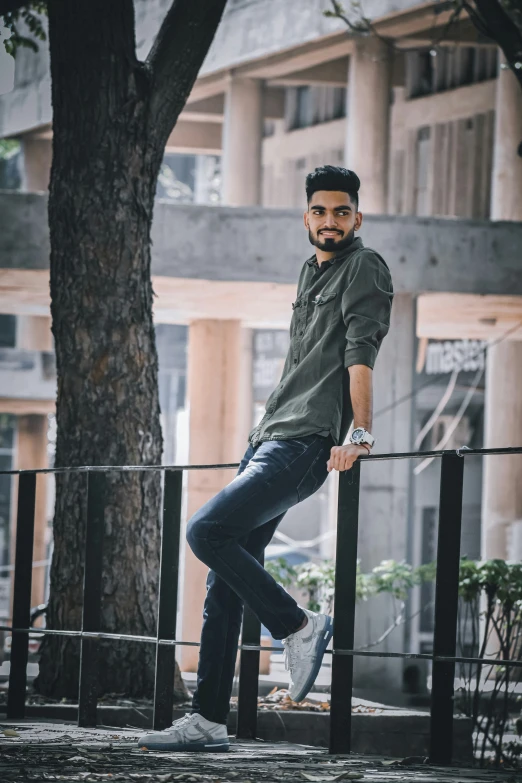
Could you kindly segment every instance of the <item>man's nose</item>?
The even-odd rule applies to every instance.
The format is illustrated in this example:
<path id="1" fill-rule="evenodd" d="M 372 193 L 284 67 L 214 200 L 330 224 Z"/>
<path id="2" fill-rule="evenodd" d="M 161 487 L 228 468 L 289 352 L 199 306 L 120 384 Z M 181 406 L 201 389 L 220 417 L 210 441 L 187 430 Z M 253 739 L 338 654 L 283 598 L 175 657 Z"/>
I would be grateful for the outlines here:
<path id="1" fill-rule="evenodd" d="M 337 227 L 337 225 L 336 216 L 332 214 L 330 215 L 327 214 L 325 217 L 325 227 L 328 228 L 333 228 Z"/>

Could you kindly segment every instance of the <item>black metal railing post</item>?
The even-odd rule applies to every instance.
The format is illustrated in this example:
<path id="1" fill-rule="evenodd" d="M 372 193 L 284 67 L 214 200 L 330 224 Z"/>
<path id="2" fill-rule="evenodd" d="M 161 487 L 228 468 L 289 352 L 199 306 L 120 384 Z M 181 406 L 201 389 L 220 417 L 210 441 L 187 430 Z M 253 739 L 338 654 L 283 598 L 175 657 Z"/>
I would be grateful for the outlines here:
<path id="1" fill-rule="evenodd" d="M 260 650 L 241 650 L 240 657 L 236 738 L 241 739 L 255 739 L 257 735 L 257 714 L 260 664 Z M 260 645 L 261 631 L 261 623 L 249 607 L 245 606 L 242 625 L 241 642 L 246 645 Z M 264 566 L 264 554 L 262 554 L 258 561 Z"/>
<path id="2" fill-rule="evenodd" d="M 36 473 L 21 473 L 19 478 L 18 489 L 15 565 L 12 624 L 14 628 L 26 629 L 30 627 L 30 618 L 35 505 L 36 489 Z M 7 709 L 7 719 L 20 719 L 25 717 L 25 707 L 29 637 L 28 633 L 13 631 L 12 636 L 11 657 Z"/>
<path id="3" fill-rule="evenodd" d="M 337 651 L 353 650 L 354 640 L 356 593 L 358 527 L 360 478 L 361 461 L 356 461 L 351 470 L 340 473 L 337 526 L 334 610 L 334 624 L 330 713 L 330 735 L 329 752 L 333 754 L 346 754 L 351 752 L 351 709 L 353 678 L 353 656 L 336 654 Z"/>
<path id="4" fill-rule="evenodd" d="M 105 502 L 106 476 L 104 472 L 87 472 L 87 511 L 84 576 L 82 631 L 93 632 L 100 632 L 102 588 L 102 570 Z M 81 638 L 78 725 L 82 727 L 96 727 L 99 643 L 97 639 Z"/>
<path id="5" fill-rule="evenodd" d="M 177 615 L 182 499 L 183 471 L 175 471 L 166 471 L 164 484 L 159 599 L 157 634 L 157 639 L 175 640 Z M 155 678 L 153 728 L 160 731 L 166 728 L 172 723 L 175 668 L 175 647 L 157 644 Z"/>
<path id="6" fill-rule="evenodd" d="M 237 718 L 236 738 L 241 739 L 255 739 L 257 732 L 257 708 L 259 671 L 260 665 L 260 650 L 241 650 L 240 657 Z M 246 606 L 244 611 L 241 640 L 243 644 L 260 645 L 261 625 L 255 614 Z"/>
<path id="7" fill-rule="evenodd" d="M 441 472 L 435 598 L 434 656 L 445 656 L 454 657 L 456 653 L 461 531 L 464 459 L 455 453 L 449 453 L 442 456 Z M 437 764 L 451 764 L 453 749 L 453 725 L 455 661 L 433 661 L 432 683 L 430 745 L 430 762 Z"/>

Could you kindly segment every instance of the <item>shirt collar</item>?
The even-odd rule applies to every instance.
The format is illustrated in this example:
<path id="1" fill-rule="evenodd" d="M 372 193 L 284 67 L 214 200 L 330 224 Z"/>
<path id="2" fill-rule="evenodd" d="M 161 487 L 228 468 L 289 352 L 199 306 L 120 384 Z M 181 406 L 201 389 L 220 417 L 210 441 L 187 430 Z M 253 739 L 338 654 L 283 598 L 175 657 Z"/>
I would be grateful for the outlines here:
<path id="1" fill-rule="evenodd" d="M 330 259 L 324 262 L 320 265 L 318 264 L 315 253 L 311 258 L 307 259 L 306 263 L 310 266 L 320 270 L 322 272 L 324 271 L 338 262 L 344 261 L 351 253 L 360 248 L 364 247 L 361 237 L 355 237 L 348 247 L 345 248 Z"/>

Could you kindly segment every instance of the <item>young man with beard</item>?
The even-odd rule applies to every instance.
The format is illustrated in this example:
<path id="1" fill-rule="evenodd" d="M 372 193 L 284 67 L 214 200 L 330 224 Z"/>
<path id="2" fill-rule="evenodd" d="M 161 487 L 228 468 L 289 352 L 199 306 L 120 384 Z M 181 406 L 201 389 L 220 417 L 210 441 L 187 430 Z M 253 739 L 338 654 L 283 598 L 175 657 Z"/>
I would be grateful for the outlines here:
<path id="1" fill-rule="evenodd" d="M 234 480 L 205 505 L 188 521 L 187 540 L 196 556 L 209 567 L 197 682 L 192 711 L 163 731 L 144 735 L 139 742 L 140 746 L 171 751 L 228 750 L 227 722 L 244 603 L 248 604 L 274 639 L 283 639 L 290 682 L 289 695 L 296 701 L 303 700 L 313 685 L 332 634 L 332 618 L 300 607 L 260 564 L 265 549 L 288 509 L 316 492 L 332 470 L 347 471 L 359 456 L 369 453 L 375 441 L 372 435 L 372 370 L 382 340 L 388 332 L 393 291 L 389 270 L 383 259 L 354 236 L 363 222 L 358 206 L 359 179 L 353 171 L 327 165 L 310 173 L 305 181 L 308 207 L 303 220 L 316 253 L 304 263 L 299 279 L 290 328 L 290 345 L 280 382 L 268 400 L 263 418 L 249 435 L 249 444 Z M 355 425 L 348 443 L 343 446 L 352 418 Z"/>

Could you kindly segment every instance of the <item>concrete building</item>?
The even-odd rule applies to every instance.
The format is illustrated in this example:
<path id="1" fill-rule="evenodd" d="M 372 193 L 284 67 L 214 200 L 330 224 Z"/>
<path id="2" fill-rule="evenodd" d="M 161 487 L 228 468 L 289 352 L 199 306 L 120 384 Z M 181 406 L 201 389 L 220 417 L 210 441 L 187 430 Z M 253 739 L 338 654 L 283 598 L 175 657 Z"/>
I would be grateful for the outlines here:
<path id="1" fill-rule="evenodd" d="M 365 12 L 373 21 L 373 35 L 351 36 L 342 22 L 323 16 L 330 3 L 311 0 L 232 0 L 188 102 L 167 144 L 163 194 L 179 205 L 157 202 L 154 227 L 153 268 L 158 336 L 168 323 L 188 327 L 186 379 L 190 462 L 240 461 L 245 441 L 282 356 L 298 270 L 310 250 L 300 224 L 306 172 L 323 163 L 346 163 L 361 175 L 362 238 L 390 261 L 396 292 L 392 331 L 385 343 L 375 371 L 375 432 L 380 452 L 405 451 L 416 445 L 519 445 L 522 441 L 522 408 L 517 390 L 522 368 L 522 284 L 520 257 L 522 245 L 522 160 L 516 152 L 522 133 L 522 94 L 512 73 L 499 67 L 499 49 L 476 31 L 467 16 L 448 26 L 450 10 L 440 3 L 405 0 L 366 0 Z M 49 180 L 52 135 L 48 55 L 43 45 L 38 54 L 22 52 L 16 64 L 14 89 L 0 98 L 0 136 L 21 140 L 24 194 L 6 193 L 0 197 L 3 229 L 0 239 L 0 313 L 17 316 L 17 340 L 12 350 L 33 353 L 37 375 L 39 358 L 51 349 L 48 325 L 48 265 L 44 194 Z M 389 558 L 416 562 L 432 558 L 437 502 L 437 464 L 425 465 L 415 475 L 407 462 L 388 462 L 364 467 L 359 555 L 366 570 Z M 467 465 L 463 547 L 470 556 L 519 558 L 522 552 L 522 501 L 519 458 L 494 458 Z M 41 464 L 46 452 L 44 417 L 52 412 L 54 396 L 40 397 L 43 378 L 29 394 L 2 380 L 0 413 L 18 417 L 9 423 L 18 431 L 17 464 Z M 293 539 L 318 539 L 317 554 L 331 554 L 335 501 L 335 476 L 314 507 L 291 514 L 282 530 Z M 205 569 L 186 552 L 183 580 L 182 635 L 187 640 L 198 639 Z M 403 663 L 390 659 L 359 659 L 356 666 L 358 683 L 368 689 L 401 691 Z M 426 649 L 430 642 L 429 612 L 392 634 L 381 650 Z M 169 2 L 136 0 L 139 53 L 145 54 Z M 189 515 L 231 478 L 224 472 L 190 474 L 186 506 Z M 358 645 L 375 640 L 393 619 L 385 603 L 358 611 Z M 202 380 L 210 363 L 216 368 L 211 405 Z M 183 650 L 182 666 L 194 668 L 195 652 Z M 186 220 L 196 231 L 175 231 Z M 166 408 L 170 417 L 179 406 L 179 398 Z M 169 361 L 160 341 L 160 366 Z M 445 388 L 447 404 L 439 410 Z"/>

